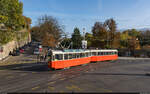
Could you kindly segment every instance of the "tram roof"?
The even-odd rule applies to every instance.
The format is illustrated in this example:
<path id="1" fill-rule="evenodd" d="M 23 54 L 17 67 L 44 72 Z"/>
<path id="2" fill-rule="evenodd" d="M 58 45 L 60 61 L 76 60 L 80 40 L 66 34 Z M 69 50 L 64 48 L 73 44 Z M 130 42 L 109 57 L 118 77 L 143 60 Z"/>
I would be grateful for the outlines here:
<path id="1" fill-rule="evenodd" d="M 53 53 L 56 54 L 63 54 L 76 53 L 82 53 L 86 52 L 84 53 L 89 52 L 119 52 L 117 50 L 107 49 L 102 50 L 104 49 L 101 50 L 89 50 L 77 49 L 73 50 L 75 49 L 70 49 L 68 50 L 53 50 Z"/>

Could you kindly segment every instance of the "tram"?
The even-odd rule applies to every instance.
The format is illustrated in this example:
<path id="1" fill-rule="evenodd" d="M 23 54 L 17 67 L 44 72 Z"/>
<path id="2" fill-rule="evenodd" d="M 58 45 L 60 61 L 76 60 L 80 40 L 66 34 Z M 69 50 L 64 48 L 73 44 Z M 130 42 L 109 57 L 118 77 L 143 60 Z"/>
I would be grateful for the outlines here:
<path id="1" fill-rule="evenodd" d="M 93 62 L 103 61 L 112 60 L 117 60 L 118 58 L 118 51 L 116 50 L 85 50 L 80 49 L 76 50 L 51 50 L 51 53 L 50 58 L 48 63 L 48 67 L 54 69 L 60 69 L 69 68 L 69 67 L 81 65 L 86 64 Z"/>

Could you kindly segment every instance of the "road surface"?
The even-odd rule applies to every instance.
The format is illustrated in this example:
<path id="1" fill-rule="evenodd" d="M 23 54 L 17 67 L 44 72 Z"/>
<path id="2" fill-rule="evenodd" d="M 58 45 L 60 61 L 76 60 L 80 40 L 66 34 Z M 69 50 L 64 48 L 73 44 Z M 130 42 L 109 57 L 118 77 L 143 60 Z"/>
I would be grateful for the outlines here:
<path id="1" fill-rule="evenodd" d="M 39 93 L 54 92 L 107 92 L 105 93 L 112 92 L 150 92 L 150 75 L 149 77 L 150 71 L 150 59 L 146 58 L 147 59 L 141 58 L 140 59 L 134 58 L 130 58 L 126 57 L 124 58 L 120 58 L 116 61 L 110 61 L 94 63 L 91 63 L 87 65 L 81 66 L 72 67 L 71 69 L 61 70 L 52 71 L 52 70 L 48 68 L 47 63 L 43 62 L 37 62 L 36 56 L 32 54 L 34 48 L 32 47 L 27 49 L 26 53 L 23 54 L 19 56 L 9 58 L 3 62 L 0 63 L 0 93 L 16 92 L 20 93 L 24 92 L 26 93 L 35 92 Z"/>
<path id="2" fill-rule="evenodd" d="M 15 64 L 17 65 L 0 66 L 0 91 L 1 93 L 12 92 L 44 92 L 42 93 L 49 92 L 150 92 L 150 86 L 149 88 L 150 80 L 150 76 L 146 75 L 146 74 L 150 72 L 150 60 L 143 60 L 145 59 L 136 60 L 118 59 L 120 60 L 110 62 L 106 62 L 92 63 L 85 66 L 79 66 L 70 68 L 72 69 L 62 70 L 53 71 L 49 69 L 48 70 L 47 64 L 39 63 Z"/>

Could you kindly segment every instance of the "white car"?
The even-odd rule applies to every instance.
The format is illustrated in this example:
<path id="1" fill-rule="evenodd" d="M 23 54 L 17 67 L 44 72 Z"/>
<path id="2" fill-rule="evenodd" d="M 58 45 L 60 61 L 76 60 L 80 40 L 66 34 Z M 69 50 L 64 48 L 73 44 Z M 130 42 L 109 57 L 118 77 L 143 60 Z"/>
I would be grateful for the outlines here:
<path id="1" fill-rule="evenodd" d="M 37 47 L 34 51 L 34 54 L 37 55 L 40 53 L 38 48 Z"/>
<path id="2" fill-rule="evenodd" d="M 42 48 L 42 45 L 39 45 L 39 48 Z"/>

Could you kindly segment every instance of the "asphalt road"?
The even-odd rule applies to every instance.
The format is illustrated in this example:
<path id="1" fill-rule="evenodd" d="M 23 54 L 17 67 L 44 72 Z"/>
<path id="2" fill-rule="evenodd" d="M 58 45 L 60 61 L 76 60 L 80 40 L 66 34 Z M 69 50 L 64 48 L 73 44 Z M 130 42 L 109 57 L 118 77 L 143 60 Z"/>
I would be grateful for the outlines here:
<path id="1" fill-rule="evenodd" d="M 17 62 L 15 63 L 6 65 L 0 65 L 0 93 L 15 92 L 20 92 L 18 93 L 27 92 L 25 93 L 36 92 L 42 93 L 51 92 L 103 92 L 107 92 L 105 93 L 112 92 L 150 92 L 150 76 L 145 74 L 150 73 L 150 59 L 146 59 L 124 58 L 120 58 L 116 61 L 112 61 L 93 63 L 88 64 L 88 65 L 72 67 L 72 68 L 64 70 L 59 70 L 53 71 L 48 68 L 46 63 L 37 63 L 36 58 L 37 57 L 33 55 L 27 53 L 17 57 L 13 57 L 9 58 L 6 62 L 8 61 L 11 62 Z M 23 63 L 17 63 L 18 62 L 22 62 L 23 60 Z"/>
<path id="2" fill-rule="evenodd" d="M 119 59 L 119 60 L 111 62 L 106 62 L 92 63 L 85 66 L 79 66 L 70 68 L 72 69 L 63 70 L 59 70 L 53 71 L 49 69 L 48 68 L 46 64 L 36 63 L 24 64 L 18 65 L 1 66 L 0 69 L 0 91 L 1 93 L 12 92 L 43 92 L 92 92 L 150 92 L 150 86 L 149 88 L 150 80 L 150 76 L 149 76 L 145 74 L 150 72 L 150 60 L 129 60 Z"/>

